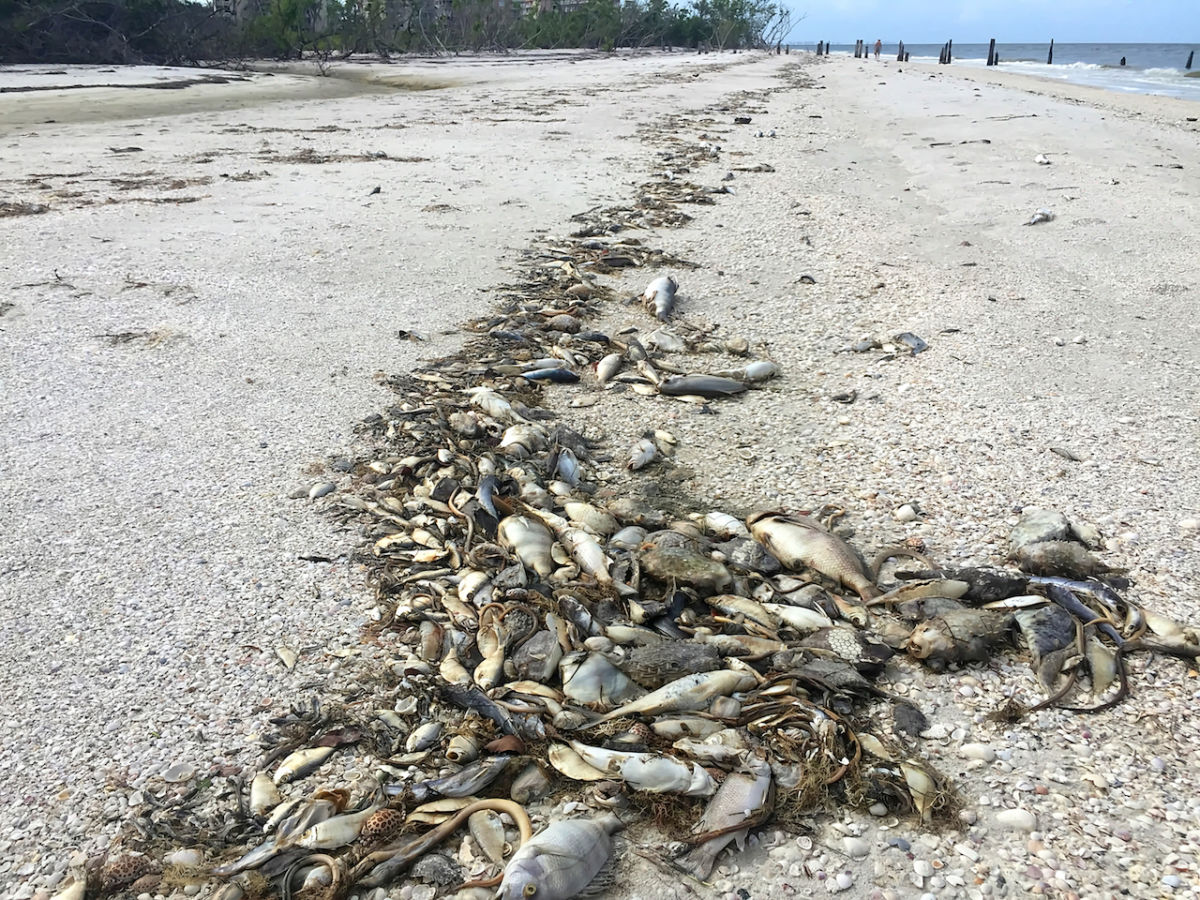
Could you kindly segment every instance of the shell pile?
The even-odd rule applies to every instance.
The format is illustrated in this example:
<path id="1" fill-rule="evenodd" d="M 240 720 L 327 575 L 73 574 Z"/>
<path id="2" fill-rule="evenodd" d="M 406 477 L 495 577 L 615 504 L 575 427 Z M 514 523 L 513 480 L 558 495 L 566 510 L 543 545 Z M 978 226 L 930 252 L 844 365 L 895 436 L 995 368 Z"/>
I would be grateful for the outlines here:
<path id="1" fill-rule="evenodd" d="M 648 795 L 707 799 L 710 804 L 674 865 L 702 880 L 736 834 L 786 810 L 811 810 L 826 802 L 878 807 L 930 821 L 953 807 L 952 790 L 897 729 L 884 733 L 877 714 L 890 709 L 897 723 L 923 718 L 911 704 L 889 697 L 872 682 L 897 651 L 937 667 L 987 659 L 1020 634 L 1050 703 L 1072 704 L 1086 683 L 1100 709 L 1129 693 L 1123 658 L 1141 649 L 1195 656 L 1196 633 L 1124 601 L 1112 587 L 1126 585 L 1088 551 L 1087 534 L 1053 512 L 1027 516 L 1013 537 L 1014 569 L 941 569 L 912 547 L 888 548 L 880 557 L 917 561 L 888 585 L 820 515 L 758 509 L 746 517 L 711 508 L 646 502 L 642 487 L 668 472 L 676 438 L 652 427 L 632 448 L 612 447 L 569 426 L 561 416 L 601 390 L 630 391 L 632 403 L 733 404 L 774 383 L 775 363 L 746 359 L 747 343 L 687 319 L 682 261 L 613 235 L 616 222 L 668 225 L 683 221 L 674 204 L 712 201 L 712 191 L 666 178 L 643 187 L 641 206 L 585 213 L 576 236 L 529 254 L 521 283 L 504 289 L 493 314 L 466 326 L 472 335 L 461 352 L 391 381 L 397 402 L 364 424 L 378 451 L 356 467 L 354 488 L 325 500 L 366 535 L 382 612 L 372 634 L 393 633 L 399 651 L 381 686 L 391 708 L 306 709 L 280 719 L 292 741 L 274 748 L 243 792 L 244 816 L 208 848 L 224 846 L 213 874 L 228 880 L 221 900 L 266 893 L 349 896 L 411 876 L 428 895 L 497 885 L 507 863 L 531 834 L 526 807 L 567 792 L 584 807 L 632 822 Z M 374 757 L 376 783 L 362 796 L 322 784 L 321 767 L 347 744 Z M 599 275 L 635 268 L 650 269 L 641 303 L 624 308 Z M 719 155 L 714 146 L 675 143 L 661 162 L 682 172 Z M 90 886 L 123 890 L 142 870 L 110 865 Z M 468 860 L 435 852 L 459 828 L 473 837 Z M 599 332 L 592 324 L 602 315 L 627 315 L 629 327 Z M 589 847 L 607 846 L 608 818 Z"/>

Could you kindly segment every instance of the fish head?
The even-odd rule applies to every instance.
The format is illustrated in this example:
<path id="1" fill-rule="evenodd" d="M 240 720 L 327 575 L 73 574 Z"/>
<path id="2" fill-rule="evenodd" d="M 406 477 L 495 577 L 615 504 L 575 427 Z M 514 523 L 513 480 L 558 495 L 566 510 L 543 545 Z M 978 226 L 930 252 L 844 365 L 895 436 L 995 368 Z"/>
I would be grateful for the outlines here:
<path id="1" fill-rule="evenodd" d="M 499 894 L 500 900 L 536 900 L 541 896 L 551 896 L 544 887 L 546 880 L 551 874 L 538 856 L 533 856 L 522 859 L 513 859 L 504 875 Z"/>

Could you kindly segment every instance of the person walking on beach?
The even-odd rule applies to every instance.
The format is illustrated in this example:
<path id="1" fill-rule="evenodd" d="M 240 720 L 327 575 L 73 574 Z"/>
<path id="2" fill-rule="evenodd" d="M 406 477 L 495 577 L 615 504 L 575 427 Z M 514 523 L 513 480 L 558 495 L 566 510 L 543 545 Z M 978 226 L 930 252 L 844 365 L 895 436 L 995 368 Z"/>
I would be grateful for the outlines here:
<path id="1" fill-rule="evenodd" d="M 874 55 L 877 61 L 879 59 L 882 47 L 882 43 L 881 39 L 877 39 L 874 45 Z"/>

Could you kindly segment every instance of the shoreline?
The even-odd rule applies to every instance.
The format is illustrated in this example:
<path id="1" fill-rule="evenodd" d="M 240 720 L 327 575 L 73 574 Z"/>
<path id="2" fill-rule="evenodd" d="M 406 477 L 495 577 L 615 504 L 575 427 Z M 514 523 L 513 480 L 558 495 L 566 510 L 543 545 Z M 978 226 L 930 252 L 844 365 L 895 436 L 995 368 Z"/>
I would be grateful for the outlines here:
<path id="1" fill-rule="evenodd" d="M 139 236 L 114 232 L 137 224 L 64 199 L 51 213 L 119 244 L 99 269 L 91 267 L 88 240 L 55 231 L 44 215 L 26 221 L 46 233 L 25 249 L 41 271 L 53 265 L 72 286 L 68 301 L 51 277 L 0 324 L 29 342 L 53 326 L 39 306 L 77 316 L 98 292 L 103 311 L 55 336 L 122 384 L 144 383 L 146 366 L 163 379 L 171 374 L 153 354 L 188 355 L 188 344 L 228 365 L 264 352 L 256 340 L 232 347 L 208 331 L 286 326 L 274 358 L 237 373 L 235 406 L 266 389 L 268 402 L 253 406 L 258 417 L 300 387 L 282 375 L 316 371 L 329 382 L 289 409 L 268 435 L 253 420 L 237 425 L 250 451 L 254 438 L 313 456 L 312 436 L 296 447 L 288 416 L 322 416 L 332 448 L 354 447 L 347 425 L 389 400 L 369 384 L 370 372 L 404 373 L 419 357 L 444 355 L 462 340 L 437 330 L 490 309 L 475 293 L 502 282 L 505 253 L 522 251 L 535 231 L 559 233 L 576 212 L 599 204 L 627 202 L 632 184 L 659 165 L 645 147 L 627 148 L 636 123 L 653 129 L 658 116 L 687 115 L 671 127 L 720 135 L 723 161 L 687 177 L 714 184 L 730 166 L 735 194 L 652 240 L 703 268 L 681 272 L 682 310 L 767 346 L 785 370 L 779 383 L 702 418 L 679 404 L 656 400 L 653 415 L 632 414 L 629 399 L 607 392 L 596 407 L 571 413 L 621 452 L 651 419 L 681 437 L 677 472 L 692 494 L 738 510 L 774 500 L 790 506 L 821 499 L 844 504 L 858 534 L 869 545 L 920 536 L 941 559 L 964 562 L 999 555 L 1013 505 L 1047 503 L 1101 524 L 1106 557 L 1137 566 L 1140 596 L 1156 608 L 1194 620 L 1197 610 L 1179 588 L 1197 583 L 1176 519 L 1199 504 L 1195 447 L 1186 440 L 1197 369 L 1186 327 L 1171 324 L 1196 283 L 1195 263 L 1172 256 L 1169 232 L 1154 215 L 1163 205 L 1184 222 L 1197 216 L 1195 190 L 1185 196 L 1164 171 L 1137 167 L 1139 140 L 1161 142 L 1156 158 L 1188 170 L 1198 154 L 1172 130 L 1142 136 L 1087 110 L 1003 89 L 982 99 L 949 79 L 872 84 L 834 63 L 805 69 L 825 91 L 779 88 L 773 77 L 788 67 L 768 58 L 691 72 L 650 70 L 601 82 L 576 76 L 569 90 L 604 99 L 615 108 L 605 122 L 589 122 L 561 86 L 493 94 L 389 97 L 393 106 L 278 109 L 279 119 L 203 136 L 225 125 L 205 115 L 191 123 L 197 152 L 238 146 L 224 169 L 273 169 L 265 183 L 241 182 L 249 202 L 219 181 L 182 216 L 157 206 L 166 221 Z M 894 692 L 917 695 L 939 728 L 921 743 L 954 774 L 979 823 L 954 830 L 968 849 L 987 841 L 987 862 L 974 868 L 952 843 L 905 824 L 899 831 L 858 813 L 849 821 L 880 852 L 872 865 L 816 849 L 810 861 L 832 874 L 846 868 L 862 890 L 909 891 L 912 863 L 886 846 L 898 835 L 911 843 L 919 859 L 942 859 L 946 896 L 969 896 L 970 880 L 1098 896 L 1129 882 L 1151 892 L 1170 864 L 1159 864 L 1161 846 L 1194 858 L 1196 842 L 1162 794 L 1190 791 L 1194 729 L 1177 703 L 1186 705 L 1187 683 L 1178 664 L 1156 666 L 1156 683 L 1138 688 L 1157 715 L 1157 728 L 1133 706 L 1087 722 L 1055 711 L 1010 729 L 990 724 L 984 714 L 1013 686 L 1029 691 L 1028 667 L 1011 656 L 944 676 L 903 665 L 889 678 Z M 296 554 L 327 542 L 334 564 L 309 563 L 306 583 L 238 597 L 238 609 L 290 616 L 310 613 L 301 597 L 317 588 L 325 613 L 337 613 L 345 592 L 352 617 L 369 618 L 371 602 L 346 555 L 356 544 L 303 507 L 279 503 L 280 481 L 294 482 L 296 463 L 275 459 L 268 482 L 245 489 L 241 474 L 210 487 L 285 519 L 274 537 Z M 307 143 L 332 156 L 349 138 L 320 128 L 355 129 L 354 144 L 389 134 L 367 130 L 381 123 L 405 126 L 386 148 L 429 158 L 393 175 L 385 163 L 334 162 L 318 170 L 296 162 L 270 163 L 255 145 L 268 140 L 282 159 L 299 158 Z M 743 869 L 722 875 L 717 891 L 748 885 L 755 894 L 803 876 L 788 873 L 803 848 L 771 827 L 743 855 L 724 858 Z M 252 284 L 180 272 L 172 289 L 122 288 L 131 273 L 172 274 L 198 264 L 184 255 L 201 242 L 216 248 L 226 221 L 253 218 L 241 239 L 255 256 L 224 252 L 214 261 Z M 276 672 L 269 636 L 249 663 L 272 676 L 242 688 L 249 699 L 317 677 L 333 678 L 354 657 L 354 621 L 333 648 L 348 656 L 308 651 L 294 676 Z M 863 334 L 911 330 L 931 341 L 921 357 L 894 360 L 835 353 Z M 156 508 L 165 528 L 180 500 L 203 523 L 210 494 L 189 489 L 187 472 L 145 471 L 164 493 Z M 753 106 L 753 127 L 696 124 L 705 102 Z M 1035 807 L 1041 830 L 1024 836 L 994 826 L 997 809 L 1012 802 Z M 125 365 L 93 346 L 95 332 L 157 327 L 125 352 Z M 175 138 L 143 141 L 155 169 L 178 173 L 209 164 L 173 156 Z M 259 723 L 211 724 L 234 762 Z M 27 596 L 48 597 L 49 561 L 28 547 Z M 358 198 L 352 216 L 330 222 L 351 189 L 385 185 L 378 202 Z M 210 749 L 167 727 L 166 753 L 192 746 L 195 763 L 214 759 Z M 1058 219 L 1039 230 L 1019 224 L 1030 208 L 1051 202 Z M 227 291 L 239 302 L 207 313 L 193 300 L 177 305 L 183 283 L 209 305 Z M 251 636 L 199 630 L 194 653 L 221 653 L 210 644 Z M 1096 134 L 1105 144 L 1046 147 L 1047 135 Z M 1009 755 L 985 764 L 960 755 L 966 743 L 993 747 Z M 426 347 L 383 339 L 382 330 L 429 330 Z M 263 256 L 257 238 L 269 233 L 304 249 Z M 327 624 L 284 641 L 300 648 L 329 642 Z M 239 325 L 242 304 L 270 303 L 273 316 Z M 638 294 L 649 271 L 614 277 L 619 293 Z M 979 143 L 980 108 L 1018 118 L 988 124 L 988 144 Z M 456 267 L 422 266 L 420 255 L 450 248 Z M 1163 319 L 1141 320 L 1111 279 Z M 1068 443 L 1087 458 L 1069 465 L 1046 445 Z M 381 318 L 372 308 L 411 296 L 417 304 Z M 223 538 L 217 533 L 185 546 L 210 557 Z M 517 115 L 540 122 L 534 129 L 480 121 Z M 188 376 L 223 385 L 218 366 L 202 366 Z M 557 175 L 548 183 L 516 160 L 540 151 L 534 167 Z M 137 525 L 118 494 L 102 508 Z M 333 303 L 354 304 L 350 323 L 328 314 Z M 128 179 L 119 159 L 106 158 L 104 175 Z M 221 557 L 179 573 L 200 578 L 205 565 L 237 566 Z M 1122 814 L 1136 798 L 1150 804 L 1136 821 Z M 140 788 L 161 786 L 152 767 L 139 771 Z M 578 148 L 602 147 L 599 162 L 575 159 Z M 845 406 L 829 398 L 853 386 L 859 401 Z M 916 504 L 916 523 L 900 523 L 900 503 Z M 515 159 L 495 158 L 501 128 Z M 843 838 L 819 815 L 823 843 Z M 33 514 L 26 497 L 9 496 L 9 507 Z M 135 458 L 170 464 L 137 443 Z M 1097 834 L 1080 836 L 1075 806 Z M 250 563 L 296 567 L 286 555 Z M 253 547 L 258 518 L 237 539 Z M 737 443 L 751 452 L 734 463 L 727 451 Z M 1136 743 L 1120 737 L 1122 727 L 1140 728 Z M 1032 157 L 1049 152 L 1053 165 L 1038 169 Z M 488 222 L 494 209 L 510 212 L 504 224 Z M 654 897 L 655 876 L 635 871 Z M 330 294 L 304 302 L 314 283 Z M 235 422 L 207 422 L 212 436 Z M 384 215 L 365 202 L 398 204 Z"/>

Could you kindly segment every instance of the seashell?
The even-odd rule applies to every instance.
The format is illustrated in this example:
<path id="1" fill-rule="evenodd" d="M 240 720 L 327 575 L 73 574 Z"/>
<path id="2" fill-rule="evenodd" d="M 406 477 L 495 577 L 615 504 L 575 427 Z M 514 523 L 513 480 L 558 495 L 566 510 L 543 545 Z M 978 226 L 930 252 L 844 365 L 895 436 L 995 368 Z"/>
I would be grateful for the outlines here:
<path id="1" fill-rule="evenodd" d="M 166 865 L 191 868 L 197 867 L 202 865 L 204 861 L 204 854 L 202 850 L 195 848 L 186 848 L 177 850 L 164 856 L 163 863 Z"/>
<path id="2" fill-rule="evenodd" d="M 1037 817 L 1030 811 L 1020 808 L 1001 810 L 996 816 L 996 820 L 999 824 L 1017 831 L 1031 832 L 1037 829 Z"/>
<path id="3" fill-rule="evenodd" d="M 445 755 L 446 759 L 457 764 L 464 765 L 476 759 L 479 753 L 478 746 L 473 738 L 463 735 L 454 735 L 449 739 Z"/>
<path id="4" fill-rule="evenodd" d="M 84 900 L 86 889 L 86 881 L 83 879 L 69 878 L 66 882 L 49 900 Z M 229 898 L 229 900 L 235 900 L 235 898 Z"/>
<path id="5" fill-rule="evenodd" d="M 285 645 L 281 645 L 275 649 L 276 654 L 284 665 L 288 671 L 293 671 L 298 660 L 298 653 L 293 649 Z"/>
<path id="6" fill-rule="evenodd" d="M 917 762 L 911 760 L 901 763 L 901 770 L 916 810 L 924 818 L 931 811 L 937 799 L 938 789 L 936 782 L 926 769 Z"/>

